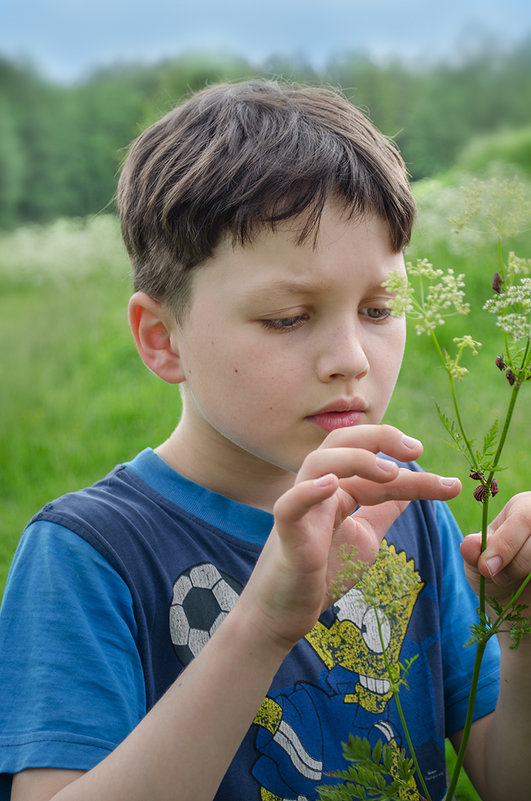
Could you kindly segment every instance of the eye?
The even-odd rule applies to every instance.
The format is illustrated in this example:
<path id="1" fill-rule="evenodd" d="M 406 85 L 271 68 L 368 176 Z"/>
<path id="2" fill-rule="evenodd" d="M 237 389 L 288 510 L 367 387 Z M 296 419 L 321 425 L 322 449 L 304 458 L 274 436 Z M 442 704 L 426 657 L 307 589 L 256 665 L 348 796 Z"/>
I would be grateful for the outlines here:
<path id="1" fill-rule="evenodd" d="M 382 322 L 388 319 L 391 315 L 391 310 L 386 307 L 368 307 L 366 308 L 360 309 L 360 314 L 365 317 L 372 321 L 377 322 Z"/>
<path id="2" fill-rule="evenodd" d="M 309 319 L 307 313 L 285 318 L 262 319 L 261 322 L 266 329 L 277 331 L 288 331 L 297 328 Z"/>
<path id="3" fill-rule="evenodd" d="M 376 653 L 381 653 L 386 649 L 390 642 L 391 630 L 389 620 L 382 610 L 370 607 L 364 616 L 361 628 L 363 638 L 369 649 Z M 381 640 L 380 637 L 380 629 L 381 631 Z"/>

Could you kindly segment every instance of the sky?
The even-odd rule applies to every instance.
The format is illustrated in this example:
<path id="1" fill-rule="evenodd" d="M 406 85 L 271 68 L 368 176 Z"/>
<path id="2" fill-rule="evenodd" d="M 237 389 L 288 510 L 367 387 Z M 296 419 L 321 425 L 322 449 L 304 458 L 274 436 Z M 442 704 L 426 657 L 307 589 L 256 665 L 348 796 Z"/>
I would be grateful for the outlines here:
<path id="1" fill-rule="evenodd" d="M 411 61 L 454 59 L 472 51 L 487 39 L 505 49 L 531 36 L 531 0 L 339 0 L 0 0 L 0 57 L 29 61 L 54 81 L 69 82 L 82 78 L 96 68 L 124 61 L 151 63 L 192 50 L 224 52 L 243 56 L 258 66 L 273 54 L 303 56 L 319 69 L 334 55 L 352 51 L 362 51 L 380 59 L 394 55 Z"/>

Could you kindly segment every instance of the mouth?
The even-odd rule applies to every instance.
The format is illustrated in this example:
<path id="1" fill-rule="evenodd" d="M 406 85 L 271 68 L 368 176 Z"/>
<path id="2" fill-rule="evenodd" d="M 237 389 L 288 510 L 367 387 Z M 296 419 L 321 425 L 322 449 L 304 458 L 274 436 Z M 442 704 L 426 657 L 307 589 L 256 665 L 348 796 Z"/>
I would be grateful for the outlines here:
<path id="1" fill-rule="evenodd" d="M 307 417 L 309 421 L 317 425 L 328 433 L 336 429 L 346 427 L 355 426 L 360 424 L 366 411 L 366 405 L 359 399 L 354 401 L 339 401 L 329 405 L 316 413 Z"/>
<path id="2" fill-rule="evenodd" d="M 359 683 L 366 689 L 373 693 L 380 695 L 386 694 L 390 689 L 390 682 L 385 679 L 377 679 L 359 674 Z"/>

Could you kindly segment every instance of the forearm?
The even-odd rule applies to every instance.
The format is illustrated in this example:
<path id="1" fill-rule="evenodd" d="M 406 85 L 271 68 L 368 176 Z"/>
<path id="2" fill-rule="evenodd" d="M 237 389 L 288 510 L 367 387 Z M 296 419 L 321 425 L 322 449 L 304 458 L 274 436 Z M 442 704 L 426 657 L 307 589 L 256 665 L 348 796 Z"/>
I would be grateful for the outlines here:
<path id="1" fill-rule="evenodd" d="M 177 786 L 179 801 L 208 801 L 213 798 L 222 779 L 264 698 L 273 678 L 285 655 L 279 648 L 267 647 L 259 632 L 255 632 L 241 604 L 233 611 L 201 652 L 126 740 L 100 764 L 54 796 L 54 801 L 87 801 L 97 798 L 101 801 L 116 801 L 123 798 L 133 801 L 175 801 Z"/>
<path id="2" fill-rule="evenodd" d="M 483 742 L 477 743 L 478 750 L 482 757 L 479 761 L 480 768 L 477 772 L 477 763 L 471 766 L 467 765 L 467 769 L 473 780 L 483 801 L 505 801 L 509 798 L 513 801 L 526 801 L 529 797 L 529 788 L 531 784 L 531 763 L 529 759 L 529 744 L 531 740 L 531 687 L 529 683 L 529 672 L 531 664 L 531 637 L 524 637 L 517 651 L 509 649 L 510 641 L 508 635 L 501 635 L 502 656 L 500 676 L 500 694 L 496 709 L 484 731 Z"/>

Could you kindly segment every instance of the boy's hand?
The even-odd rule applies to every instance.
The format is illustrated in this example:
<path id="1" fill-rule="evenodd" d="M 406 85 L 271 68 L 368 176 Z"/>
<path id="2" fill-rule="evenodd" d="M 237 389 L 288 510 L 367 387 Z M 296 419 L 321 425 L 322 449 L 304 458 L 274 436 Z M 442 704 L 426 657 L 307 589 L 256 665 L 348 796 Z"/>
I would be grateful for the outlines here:
<path id="1" fill-rule="evenodd" d="M 481 533 L 467 535 L 461 545 L 461 552 L 464 559 L 467 576 L 472 587 L 479 595 L 479 578 L 480 574 L 486 578 L 485 591 L 487 597 L 493 597 L 504 606 L 509 602 L 512 592 L 516 590 L 531 570 L 531 492 L 524 492 L 512 497 L 499 514 L 490 525 L 487 534 L 487 549 L 481 554 Z M 531 583 L 526 588 L 518 601 L 531 607 Z M 531 608 L 523 612 L 531 617 Z"/>
<path id="2" fill-rule="evenodd" d="M 399 468 L 395 463 L 376 456 L 380 451 L 401 461 L 413 461 L 422 454 L 422 445 L 391 426 L 366 425 L 336 430 L 327 436 L 321 447 L 308 455 L 300 469 L 294 486 L 279 499 L 274 507 L 275 525 L 244 592 L 248 609 L 253 608 L 270 639 L 286 651 L 310 630 L 323 610 L 334 600 L 327 593 L 339 567 L 338 550 L 343 543 L 354 546 L 359 559 L 369 563 L 374 561 L 383 538 L 391 525 L 412 499 L 451 499 L 462 489 L 459 480 Z"/>

